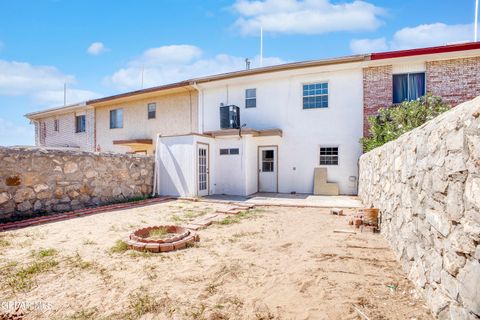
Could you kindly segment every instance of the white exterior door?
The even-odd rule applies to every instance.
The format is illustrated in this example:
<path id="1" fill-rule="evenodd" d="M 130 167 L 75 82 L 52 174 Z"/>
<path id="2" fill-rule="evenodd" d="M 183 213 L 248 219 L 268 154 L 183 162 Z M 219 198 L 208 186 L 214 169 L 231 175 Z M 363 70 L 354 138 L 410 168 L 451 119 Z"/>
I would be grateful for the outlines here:
<path id="1" fill-rule="evenodd" d="M 278 148 L 275 146 L 270 146 L 266 147 L 259 147 L 258 152 L 258 157 L 259 161 L 258 166 L 258 170 L 259 174 L 258 179 L 258 186 L 259 192 L 278 192 L 277 186 L 278 172 L 278 159 L 277 161 Z"/>
<path id="2" fill-rule="evenodd" d="M 197 146 L 197 176 L 198 174 L 197 180 L 198 196 L 205 196 L 209 194 L 209 144 L 200 144 L 200 142 Z"/>

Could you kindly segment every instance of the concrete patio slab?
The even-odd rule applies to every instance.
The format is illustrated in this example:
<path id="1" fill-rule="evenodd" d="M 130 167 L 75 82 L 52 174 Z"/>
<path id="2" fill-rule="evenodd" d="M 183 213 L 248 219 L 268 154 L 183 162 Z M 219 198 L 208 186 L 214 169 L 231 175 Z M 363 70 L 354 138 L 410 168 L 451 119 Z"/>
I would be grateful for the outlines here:
<path id="1" fill-rule="evenodd" d="M 293 194 L 271 193 L 257 193 L 247 197 L 223 195 L 213 195 L 204 197 L 201 199 L 225 202 L 243 203 L 269 206 L 273 205 L 284 206 L 313 207 L 322 207 L 329 208 L 333 207 L 338 208 L 359 208 L 363 206 L 360 200 L 357 196 L 321 196 L 305 194 Z"/>

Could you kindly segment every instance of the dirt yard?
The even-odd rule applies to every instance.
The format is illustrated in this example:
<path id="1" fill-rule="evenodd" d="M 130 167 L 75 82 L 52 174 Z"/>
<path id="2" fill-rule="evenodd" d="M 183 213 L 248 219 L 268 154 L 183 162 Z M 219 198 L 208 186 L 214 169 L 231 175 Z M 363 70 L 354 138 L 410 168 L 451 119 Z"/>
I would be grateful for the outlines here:
<path id="1" fill-rule="evenodd" d="M 198 232 L 201 240 L 195 246 L 179 251 L 155 254 L 127 250 L 121 241 L 126 239 L 133 230 L 145 226 L 164 224 L 182 224 L 190 219 L 228 207 L 222 204 L 174 201 L 127 210 L 105 213 L 8 232 L 0 233 L 0 307 L 5 311 L 7 302 L 18 301 L 31 305 L 25 313 L 29 319 L 312 319 L 360 319 L 352 305 L 354 304 L 371 319 L 432 319 L 423 302 L 417 296 L 381 235 L 369 233 L 345 234 L 332 232 L 336 228 L 348 228 L 345 217 L 331 216 L 326 209 L 265 207 L 254 209 L 238 218 L 228 219 Z"/>

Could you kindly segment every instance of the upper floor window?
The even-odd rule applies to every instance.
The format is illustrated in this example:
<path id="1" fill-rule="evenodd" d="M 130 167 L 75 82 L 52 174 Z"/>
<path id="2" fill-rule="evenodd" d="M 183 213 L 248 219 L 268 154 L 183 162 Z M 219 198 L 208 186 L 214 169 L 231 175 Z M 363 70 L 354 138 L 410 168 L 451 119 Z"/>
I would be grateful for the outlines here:
<path id="1" fill-rule="evenodd" d="M 409 101 L 414 100 L 424 95 L 425 95 L 425 73 L 424 72 L 420 73 L 415 73 L 399 74 L 393 75 L 393 103 L 400 103 L 404 101 Z"/>
<path id="2" fill-rule="evenodd" d="M 110 129 L 117 128 L 123 128 L 123 109 L 113 109 L 115 110 L 110 110 Z"/>
<path id="3" fill-rule="evenodd" d="M 320 165 L 338 165 L 339 160 L 339 156 L 338 147 L 320 147 Z"/>
<path id="4" fill-rule="evenodd" d="M 84 115 L 78 115 L 80 116 L 76 116 L 75 121 L 76 119 L 75 123 L 76 133 L 85 132 L 86 130 L 86 116 Z"/>
<path id="5" fill-rule="evenodd" d="M 324 108 L 328 108 L 328 83 L 326 82 L 321 83 L 307 84 L 303 85 L 303 109 Z"/>
<path id="6" fill-rule="evenodd" d="M 59 131 L 59 121 L 58 119 L 54 119 L 54 131 L 57 132 Z"/>
<path id="7" fill-rule="evenodd" d="M 252 89 L 246 89 L 245 92 L 245 107 L 248 108 L 255 108 L 256 106 L 256 89 L 254 88 Z"/>
<path id="8" fill-rule="evenodd" d="M 148 119 L 155 119 L 156 117 L 156 103 L 149 103 L 148 106 Z"/>

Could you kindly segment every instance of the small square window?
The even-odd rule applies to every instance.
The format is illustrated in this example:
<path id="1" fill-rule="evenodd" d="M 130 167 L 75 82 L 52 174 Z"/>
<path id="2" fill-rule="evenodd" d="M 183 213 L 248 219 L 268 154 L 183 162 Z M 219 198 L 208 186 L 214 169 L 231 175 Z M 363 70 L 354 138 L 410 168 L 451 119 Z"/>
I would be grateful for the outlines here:
<path id="1" fill-rule="evenodd" d="M 232 155 L 238 155 L 239 153 L 239 148 L 232 148 L 230 149 L 229 150 L 229 154 Z"/>
<path id="2" fill-rule="evenodd" d="M 245 107 L 248 108 L 256 108 L 256 89 L 254 88 L 252 89 L 246 89 L 245 92 Z"/>
<path id="3" fill-rule="evenodd" d="M 86 132 L 86 119 L 85 115 L 79 115 L 81 116 L 76 116 L 75 122 L 76 126 L 76 133 Z"/>
<path id="4" fill-rule="evenodd" d="M 149 103 L 148 106 L 148 119 L 155 119 L 156 117 L 156 103 Z"/>
<path id="5" fill-rule="evenodd" d="M 338 165 L 339 160 L 339 156 L 338 147 L 321 147 L 320 150 L 320 165 Z"/>
<path id="6" fill-rule="evenodd" d="M 220 149 L 220 155 L 228 155 L 229 153 L 229 149 Z"/>

